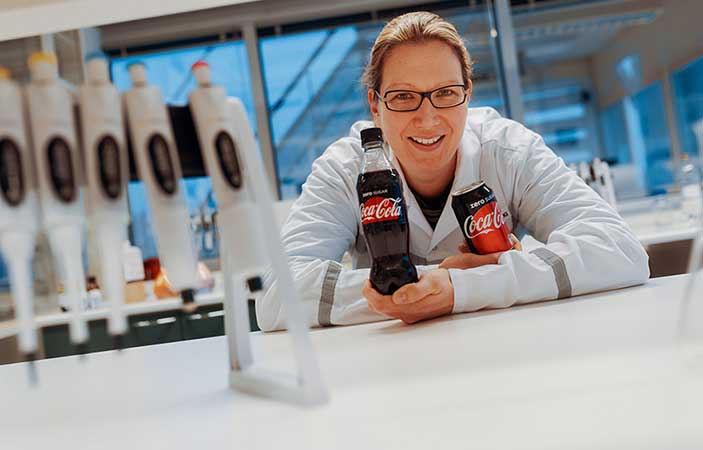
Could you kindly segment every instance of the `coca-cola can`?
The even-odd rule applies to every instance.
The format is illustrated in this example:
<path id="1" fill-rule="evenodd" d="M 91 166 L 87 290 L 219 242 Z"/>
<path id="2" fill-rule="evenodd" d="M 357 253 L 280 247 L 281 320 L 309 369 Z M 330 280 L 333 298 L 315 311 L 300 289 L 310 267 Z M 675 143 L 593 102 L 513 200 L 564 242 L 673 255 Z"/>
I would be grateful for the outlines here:
<path id="1" fill-rule="evenodd" d="M 486 254 L 510 250 L 513 245 L 510 239 L 510 232 L 505 222 L 505 218 L 498 205 L 493 191 L 482 181 L 477 181 L 452 193 L 452 207 L 467 243 L 472 252 L 478 254 Z"/>

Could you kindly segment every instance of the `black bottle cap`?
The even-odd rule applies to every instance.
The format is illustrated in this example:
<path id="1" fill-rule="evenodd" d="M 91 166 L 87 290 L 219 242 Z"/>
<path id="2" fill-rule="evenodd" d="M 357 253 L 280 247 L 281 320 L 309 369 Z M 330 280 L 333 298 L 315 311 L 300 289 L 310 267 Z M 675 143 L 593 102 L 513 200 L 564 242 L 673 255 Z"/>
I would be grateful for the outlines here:
<path id="1" fill-rule="evenodd" d="M 361 134 L 361 142 L 363 147 L 370 143 L 375 142 L 383 142 L 383 137 L 381 128 L 373 127 L 371 128 L 367 128 L 362 130 L 360 134 Z"/>

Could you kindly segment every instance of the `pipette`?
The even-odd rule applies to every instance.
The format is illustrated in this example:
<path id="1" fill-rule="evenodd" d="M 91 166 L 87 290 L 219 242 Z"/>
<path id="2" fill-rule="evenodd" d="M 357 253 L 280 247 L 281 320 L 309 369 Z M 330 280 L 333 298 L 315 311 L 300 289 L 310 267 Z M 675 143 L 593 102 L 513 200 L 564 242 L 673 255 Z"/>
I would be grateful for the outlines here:
<path id="1" fill-rule="evenodd" d="M 103 298 L 107 300 L 111 311 L 108 328 L 116 347 L 121 350 L 124 336 L 127 332 L 127 321 L 123 310 L 125 287 L 122 256 L 122 248 L 129 219 L 127 200 L 127 186 L 129 173 L 121 97 L 110 81 L 107 62 L 103 55 L 97 54 L 87 57 L 87 80 L 78 90 L 80 126 L 84 153 L 84 164 L 88 187 L 86 199 L 88 206 L 90 224 L 94 232 L 100 268 L 98 278 Z"/>
<path id="2" fill-rule="evenodd" d="M 165 268 L 171 289 L 180 292 L 184 305 L 193 310 L 194 292 L 198 285 L 197 270 L 197 257 L 191 232 L 189 212 L 185 200 L 181 166 L 176 148 L 173 132 L 159 87 L 148 84 L 145 66 L 141 63 L 133 63 L 128 69 L 134 87 L 126 92 L 124 96 L 129 132 L 140 177 L 145 183 L 151 209 L 156 240 L 161 265 Z"/>
<path id="3" fill-rule="evenodd" d="M 81 310 L 85 300 L 86 294 L 81 248 L 84 231 L 84 215 L 80 182 L 80 156 L 76 138 L 72 95 L 59 79 L 56 58 L 52 53 L 36 52 L 29 59 L 31 81 L 25 89 L 30 122 L 31 136 L 37 170 L 37 181 L 41 210 L 42 223 L 63 282 L 67 308 L 71 315 L 69 326 L 70 337 L 80 354 L 85 353 L 88 336 L 88 327 Z"/>
<path id="4" fill-rule="evenodd" d="M 37 203 L 34 179 L 34 163 L 27 139 L 22 95 L 19 86 L 11 80 L 9 70 L 0 67 L 0 145 L 0 246 L 9 270 L 11 289 L 15 307 L 15 317 L 19 332 L 18 337 L 19 350 L 30 363 L 30 382 L 36 383 L 36 373 L 33 361 L 36 357 L 37 347 L 37 338 L 34 317 L 34 303 L 31 265 L 38 225 Z"/>

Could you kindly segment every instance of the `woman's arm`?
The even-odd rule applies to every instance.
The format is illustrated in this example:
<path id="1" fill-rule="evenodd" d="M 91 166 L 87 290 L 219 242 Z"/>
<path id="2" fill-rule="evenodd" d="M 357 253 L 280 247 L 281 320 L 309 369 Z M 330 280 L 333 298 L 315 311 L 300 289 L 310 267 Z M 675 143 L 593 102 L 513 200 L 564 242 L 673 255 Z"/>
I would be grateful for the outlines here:
<path id="1" fill-rule="evenodd" d="M 450 269 L 455 296 L 454 312 L 472 311 L 488 307 L 506 307 L 516 304 L 567 297 L 590 292 L 617 288 L 643 283 L 649 278 L 648 256 L 629 228 L 618 214 L 557 157 L 544 143 L 541 137 L 535 136 L 531 146 L 523 151 L 515 152 L 496 150 L 496 162 L 506 171 L 500 175 L 512 180 L 512 202 L 520 221 L 534 237 L 547 245 L 529 252 L 509 251 L 501 256 L 497 265 L 489 265 L 467 270 Z"/>

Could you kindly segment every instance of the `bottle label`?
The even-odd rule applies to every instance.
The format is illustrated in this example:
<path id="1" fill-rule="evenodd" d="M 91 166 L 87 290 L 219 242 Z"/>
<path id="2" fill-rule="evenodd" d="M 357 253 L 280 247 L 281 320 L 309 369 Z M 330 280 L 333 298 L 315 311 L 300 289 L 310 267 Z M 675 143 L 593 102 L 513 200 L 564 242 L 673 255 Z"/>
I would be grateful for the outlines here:
<path id="1" fill-rule="evenodd" d="M 17 206 L 22 200 L 24 196 L 24 179 L 22 169 L 22 162 L 18 147 L 14 142 L 8 139 L 2 139 L 0 142 L 0 186 L 3 197 L 10 206 Z"/>
<path id="2" fill-rule="evenodd" d="M 100 183 L 104 194 L 110 199 L 115 200 L 119 198 L 122 192 L 122 178 L 119 153 L 119 147 L 117 141 L 111 136 L 106 136 L 101 139 L 97 146 Z"/>
<path id="3" fill-rule="evenodd" d="M 362 225 L 365 225 L 378 222 L 393 221 L 397 221 L 401 218 L 402 212 L 402 197 L 391 198 L 378 196 L 375 196 L 368 199 L 362 203 L 360 208 L 361 212 L 361 219 Z"/>
<path id="4" fill-rule="evenodd" d="M 69 144 L 62 137 L 56 137 L 49 142 L 48 149 L 48 164 L 50 177 L 52 186 L 55 193 L 61 201 L 68 203 L 72 202 L 76 196 L 76 182 Z"/>

